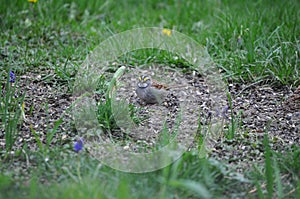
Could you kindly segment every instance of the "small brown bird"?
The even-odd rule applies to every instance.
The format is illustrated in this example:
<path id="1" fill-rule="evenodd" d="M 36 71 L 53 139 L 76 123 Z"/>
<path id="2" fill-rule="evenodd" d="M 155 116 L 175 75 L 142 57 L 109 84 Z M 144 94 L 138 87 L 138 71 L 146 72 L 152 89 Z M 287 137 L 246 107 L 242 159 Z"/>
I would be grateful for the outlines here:
<path id="1" fill-rule="evenodd" d="M 161 104 L 164 100 L 167 94 L 167 91 L 162 89 L 167 89 L 167 87 L 163 85 L 155 83 L 152 83 L 151 78 L 147 75 L 141 75 L 137 84 L 136 92 L 137 96 L 147 104 L 157 104 L 155 103 Z"/>

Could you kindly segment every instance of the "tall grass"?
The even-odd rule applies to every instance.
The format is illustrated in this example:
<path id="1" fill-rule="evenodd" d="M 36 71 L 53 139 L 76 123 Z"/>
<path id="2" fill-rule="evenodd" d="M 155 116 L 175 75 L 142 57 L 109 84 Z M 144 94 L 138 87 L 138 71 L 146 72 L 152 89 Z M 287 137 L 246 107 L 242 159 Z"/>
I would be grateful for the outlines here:
<path id="1" fill-rule="evenodd" d="M 8 70 L 7 75 L 6 82 L 2 88 L 0 86 L 0 94 L 2 95 L 0 99 L 0 105 L 1 125 L 2 129 L 3 127 L 5 138 L 5 146 L 6 152 L 10 152 L 14 149 L 13 148 L 19 129 L 19 125 L 21 125 L 24 118 L 23 119 L 24 109 L 23 110 L 25 94 L 24 92 L 23 94 L 17 86 L 18 82 L 12 83 L 10 81 L 10 77 L 9 72 Z"/>

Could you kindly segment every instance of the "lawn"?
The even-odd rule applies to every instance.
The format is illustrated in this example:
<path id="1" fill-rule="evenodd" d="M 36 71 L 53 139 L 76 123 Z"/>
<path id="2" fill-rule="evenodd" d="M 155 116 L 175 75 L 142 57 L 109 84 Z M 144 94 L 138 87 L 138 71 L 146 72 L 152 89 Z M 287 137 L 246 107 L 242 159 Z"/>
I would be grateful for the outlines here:
<path id="1" fill-rule="evenodd" d="M 256 1 L 210 0 L 193 1 L 169 0 L 114 1 L 110 0 L 70 1 L 49 0 L 31 1 L 0 1 L 1 48 L 0 55 L 0 162 L 0 198 L 300 198 L 300 60 L 300 2 L 296 0 L 285 1 L 275 0 Z M 121 163 L 109 163 L 98 156 L 109 155 L 116 159 L 127 152 L 148 154 L 172 146 L 172 140 L 188 146 L 179 156 L 171 161 L 164 159 L 156 159 L 146 164 L 136 164 L 132 160 Z M 167 100 L 160 104 L 152 105 L 144 104 L 136 95 L 134 89 L 141 73 L 148 73 L 154 79 L 169 85 Z M 103 138 L 121 150 L 114 151 L 102 144 Z M 183 54 L 195 46 L 197 50 L 192 51 L 197 59 L 188 59 L 189 53 Z M 218 136 L 209 135 L 218 120 Z M 213 107 L 214 94 L 218 96 L 220 107 Z M 150 42 L 153 48 L 133 48 Z M 161 38 L 175 48 L 164 48 Z M 203 67 L 193 64 L 193 60 L 202 60 Z M 129 38 L 121 39 L 131 31 L 135 33 Z M 88 129 L 95 124 L 95 119 L 99 130 Z M 115 43 L 108 43 L 117 38 L 122 38 Z M 190 143 L 186 142 L 186 137 L 193 138 Z M 123 128 L 132 128 L 128 134 Z M 164 121 L 165 114 L 171 118 Z M 85 103 L 91 99 L 96 103 Z M 162 130 L 157 130 L 161 122 Z"/>

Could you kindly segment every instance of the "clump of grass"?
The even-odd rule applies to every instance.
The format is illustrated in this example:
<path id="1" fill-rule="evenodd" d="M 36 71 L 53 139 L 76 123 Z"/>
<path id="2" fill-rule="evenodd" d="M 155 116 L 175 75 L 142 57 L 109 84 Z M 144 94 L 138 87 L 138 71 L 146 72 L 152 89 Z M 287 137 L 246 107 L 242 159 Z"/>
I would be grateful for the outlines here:
<path id="1" fill-rule="evenodd" d="M 0 87 L 0 94 L 2 95 L 0 99 L 0 109 L 1 121 L 1 125 L 4 129 L 5 145 L 6 152 L 9 152 L 13 150 L 13 147 L 17 137 L 18 136 L 19 126 L 22 122 L 24 118 L 24 102 L 25 94 L 20 91 L 17 87 L 18 83 L 15 79 L 15 77 L 12 77 L 13 71 L 6 72 L 9 75 L 3 75 L 4 77 L 6 76 L 6 83 Z"/>
<path id="2" fill-rule="evenodd" d="M 120 57 L 118 61 L 127 65 L 138 66 L 142 65 L 155 64 L 164 64 L 169 66 L 178 68 L 182 68 L 188 71 L 190 70 L 191 64 L 189 63 L 184 59 L 178 55 L 164 50 L 153 48 L 151 49 L 142 49 L 129 52 Z"/>
<path id="3" fill-rule="evenodd" d="M 284 153 L 286 154 L 277 153 L 271 150 L 268 135 L 265 133 L 263 142 L 264 148 L 264 154 L 265 158 L 264 167 L 259 170 L 255 169 L 249 172 L 250 176 L 251 174 L 256 188 L 250 190 L 249 193 L 251 195 L 260 198 L 297 198 L 297 184 L 299 181 L 299 173 L 300 169 L 299 164 L 300 163 L 299 159 L 300 149 L 298 145 L 295 149 Z M 294 183 L 286 184 L 287 180 Z"/>
<path id="4" fill-rule="evenodd" d="M 57 132 L 59 126 L 62 122 L 62 120 L 61 118 L 55 122 L 54 125 L 53 129 L 49 130 L 46 134 L 46 144 L 43 144 L 42 140 L 39 136 L 39 132 L 36 132 L 32 126 L 31 124 L 30 129 L 34 137 L 39 149 L 39 152 L 41 152 L 44 158 L 47 158 L 47 156 L 50 151 L 51 143 L 53 140 L 54 136 Z"/>
<path id="5" fill-rule="evenodd" d="M 115 88 L 117 85 L 117 79 L 122 76 L 125 71 L 125 67 L 119 67 L 114 74 L 114 75 L 109 83 L 104 76 L 101 76 L 99 80 L 98 87 L 96 93 L 102 98 L 98 102 L 97 109 L 98 107 L 97 114 L 98 120 L 103 128 L 106 132 L 111 133 L 116 129 L 119 129 L 119 127 L 116 120 L 120 120 L 121 124 L 123 121 L 128 122 L 133 121 L 134 123 L 138 123 L 142 120 L 138 118 L 134 114 L 138 111 L 134 106 L 129 104 L 125 101 L 115 101 Z"/>
<path id="6" fill-rule="evenodd" d="M 111 106 L 112 106 L 111 101 L 111 99 L 107 99 L 103 102 L 99 102 L 97 108 L 98 106 L 97 114 L 98 120 L 105 131 L 110 132 L 111 132 L 118 127 L 114 119 Z"/>

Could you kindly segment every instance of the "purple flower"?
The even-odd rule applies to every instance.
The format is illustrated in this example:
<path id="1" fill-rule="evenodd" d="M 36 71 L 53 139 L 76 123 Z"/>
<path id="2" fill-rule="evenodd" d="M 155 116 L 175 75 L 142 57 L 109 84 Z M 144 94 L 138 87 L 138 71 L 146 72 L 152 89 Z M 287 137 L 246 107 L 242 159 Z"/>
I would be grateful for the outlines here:
<path id="1" fill-rule="evenodd" d="M 14 83 L 16 78 L 15 74 L 11 71 L 10 72 L 10 78 L 9 82 Z"/>
<path id="2" fill-rule="evenodd" d="M 83 140 L 81 137 L 80 139 L 75 142 L 74 145 L 74 151 L 78 153 L 80 151 L 83 149 L 83 143 L 84 145 Z"/>

